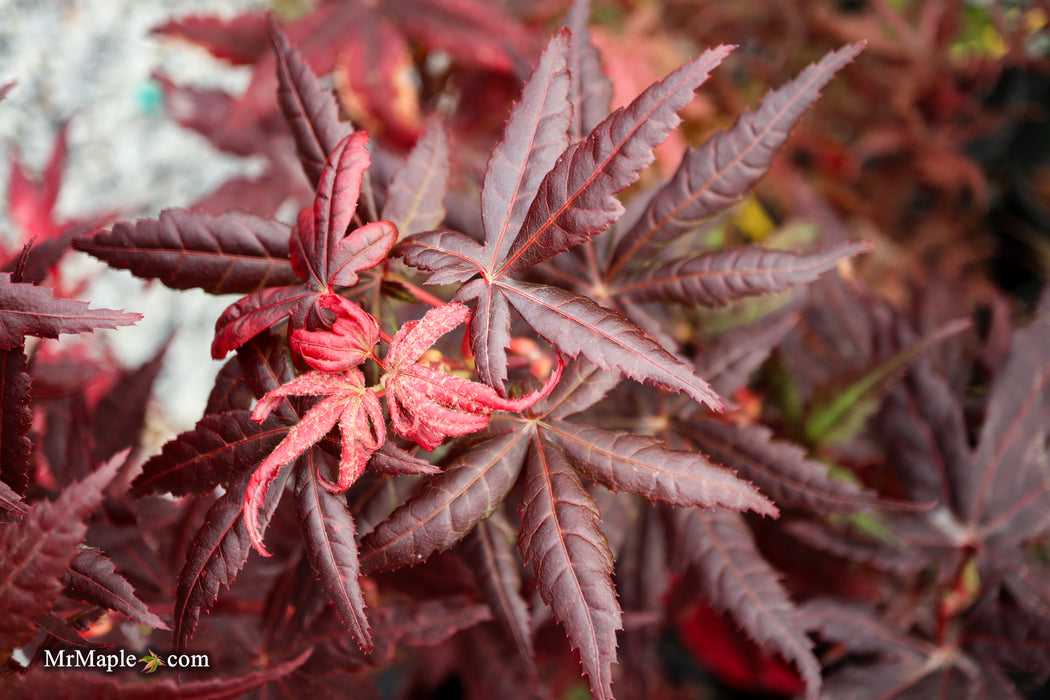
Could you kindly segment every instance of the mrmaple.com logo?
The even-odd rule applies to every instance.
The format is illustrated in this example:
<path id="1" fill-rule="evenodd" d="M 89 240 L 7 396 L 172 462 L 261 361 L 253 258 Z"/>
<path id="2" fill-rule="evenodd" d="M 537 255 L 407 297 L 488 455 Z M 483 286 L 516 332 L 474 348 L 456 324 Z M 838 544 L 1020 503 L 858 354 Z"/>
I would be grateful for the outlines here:
<path id="1" fill-rule="evenodd" d="M 134 654 L 122 649 L 115 652 L 100 652 L 94 649 L 86 650 L 44 650 L 44 668 L 89 668 L 104 669 L 108 674 L 117 669 L 133 668 L 142 663 L 142 672 L 153 673 L 159 668 L 166 666 L 177 669 L 203 669 L 210 668 L 210 657 L 206 654 L 170 654 L 162 658 L 150 649 L 145 656 L 137 658 Z"/>

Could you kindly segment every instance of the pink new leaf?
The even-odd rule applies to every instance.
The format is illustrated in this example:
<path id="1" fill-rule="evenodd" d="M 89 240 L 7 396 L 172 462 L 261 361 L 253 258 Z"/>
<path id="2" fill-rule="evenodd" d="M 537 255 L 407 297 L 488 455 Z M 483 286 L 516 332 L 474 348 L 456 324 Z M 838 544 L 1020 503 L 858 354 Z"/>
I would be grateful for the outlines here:
<path id="1" fill-rule="evenodd" d="M 358 200 L 363 174 L 371 162 L 366 146 L 368 135 L 363 132 L 355 132 L 343 139 L 329 156 L 318 186 L 313 209 L 313 229 L 307 233 L 312 234 L 312 240 L 306 238 L 304 247 L 310 256 L 309 263 L 320 264 L 327 262 L 337 243 L 343 238 L 352 219 Z M 311 270 L 322 282 L 327 269 Z"/>
<path id="2" fill-rule="evenodd" d="M 337 243 L 331 252 L 328 267 L 328 286 L 351 286 L 357 283 L 358 277 L 357 272 L 376 266 L 386 258 L 398 237 L 398 229 L 389 221 L 375 221 L 356 229 Z"/>
<path id="3" fill-rule="evenodd" d="M 338 295 L 322 296 L 319 304 L 321 308 L 332 310 L 337 315 L 330 331 L 311 331 L 296 328 L 291 337 L 291 346 L 312 368 L 325 372 L 340 372 L 357 366 L 370 356 L 375 345 L 379 339 L 379 325 L 375 318 L 353 303 Z"/>
<path id="4" fill-rule="evenodd" d="M 320 440 L 338 423 L 342 434 L 342 452 L 337 483 L 332 484 L 321 477 L 322 484 L 331 492 L 344 492 L 362 473 L 370 456 L 385 440 L 385 428 L 378 399 L 373 391 L 364 387 L 364 376 L 358 369 L 352 368 L 341 374 L 316 371 L 307 373 L 268 393 L 258 402 L 252 419 L 262 422 L 285 396 L 326 396 L 307 412 L 255 471 L 246 489 L 243 507 L 246 526 L 253 546 L 262 556 L 270 556 L 262 544 L 258 515 L 270 484 L 282 466 L 295 459 Z"/>
<path id="5" fill-rule="evenodd" d="M 382 381 L 386 391 L 394 430 L 428 450 L 436 448 L 445 437 L 469 434 L 487 426 L 490 414 L 495 411 L 523 411 L 551 392 L 558 380 L 563 366 L 561 362 L 542 389 L 517 399 L 502 398 L 493 388 L 416 362 L 436 340 L 466 319 L 469 310 L 460 304 L 448 304 L 430 310 L 421 320 L 408 322 L 396 334 L 384 363 L 385 374 Z"/>

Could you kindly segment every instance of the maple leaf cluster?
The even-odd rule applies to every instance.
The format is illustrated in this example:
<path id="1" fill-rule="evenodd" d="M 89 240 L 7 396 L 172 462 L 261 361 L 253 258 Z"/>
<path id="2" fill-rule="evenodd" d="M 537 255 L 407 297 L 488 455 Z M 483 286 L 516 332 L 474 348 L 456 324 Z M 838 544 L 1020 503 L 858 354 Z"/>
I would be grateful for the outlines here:
<path id="1" fill-rule="evenodd" d="M 37 266 L 31 245 L 0 279 L 0 346 L 5 354 L 0 559 L 20 572 L 0 588 L 0 603 L 21 610 L 0 626 L 1 651 L 80 639 L 63 594 L 167 632 L 148 648 L 208 649 L 230 677 L 220 686 L 151 682 L 158 692 L 231 696 L 291 676 L 300 692 L 408 698 L 435 691 L 436 678 L 453 674 L 469 697 L 560 697 L 575 691 L 581 668 L 592 697 L 679 697 L 688 691 L 666 674 L 660 650 L 668 631 L 723 683 L 751 691 L 815 697 L 916 697 L 934 689 L 964 698 L 1009 697 L 1050 675 L 1050 602 L 1043 586 L 1050 509 L 1045 459 L 1050 420 L 1049 298 L 1015 334 L 1000 299 L 942 285 L 910 313 L 883 302 L 854 277 L 853 259 L 865 251 L 818 193 L 797 181 L 791 194 L 822 224 L 819 233 L 792 226 L 741 246 L 724 213 L 750 194 L 824 86 L 862 51 L 860 42 L 831 51 L 699 146 L 688 148 L 666 182 L 650 173 L 655 149 L 680 127 L 681 113 L 734 47 L 705 50 L 617 109 L 589 25 L 590 3 L 578 0 L 542 50 L 535 31 L 494 6 L 474 0 L 414 0 L 406 3 L 326 2 L 282 28 L 271 17 L 184 18 L 156 31 L 198 42 L 226 61 L 253 65 L 251 85 L 240 98 L 165 84 L 177 118 L 228 151 L 265 156 L 263 176 L 232 181 L 196 206 L 72 235 L 74 248 L 172 288 L 241 295 L 217 319 L 210 354 L 223 363 L 201 420 L 140 464 L 128 457 L 160 358 L 115 379 L 104 397 L 60 382 L 47 344 L 27 356 L 25 335 L 47 337 L 131 322 L 136 317 L 58 297 L 25 275 Z M 107 556 L 72 554 L 108 482 L 123 468 L 131 499 L 108 501 L 106 528 Z M 31 456 L 62 484 L 53 501 L 31 502 Z M 27 695 L 82 674 L 42 674 L 32 666 L 18 681 Z M 101 421 L 124 395 L 135 399 L 111 428 Z M 116 680 L 85 686 L 91 694 L 134 692 Z M 376 668 L 398 668 L 399 688 L 376 681 Z M 45 446 L 32 455 L 30 425 L 45 425 Z M 488 107 L 504 98 L 510 116 L 492 122 Z M 244 652 L 273 662 L 244 672 Z"/>

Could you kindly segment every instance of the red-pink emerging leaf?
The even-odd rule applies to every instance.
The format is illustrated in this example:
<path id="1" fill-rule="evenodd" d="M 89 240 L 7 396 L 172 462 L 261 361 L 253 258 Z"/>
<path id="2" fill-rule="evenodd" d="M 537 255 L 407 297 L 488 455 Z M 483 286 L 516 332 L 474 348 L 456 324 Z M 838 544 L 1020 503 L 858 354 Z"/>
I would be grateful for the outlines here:
<path id="1" fill-rule="evenodd" d="M 257 517 L 270 484 L 283 465 L 297 458 L 321 439 L 338 423 L 342 436 L 342 451 L 337 482 L 333 484 L 318 475 L 327 490 L 337 493 L 345 491 L 363 472 L 370 456 L 385 441 L 385 425 L 380 405 L 374 391 L 364 387 L 364 376 L 358 369 L 352 368 L 341 374 L 313 371 L 303 375 L 264 396 L 257 405 L 252 417 L 257 421 L 263 421 L 285 396 L 326 396 L 310 409 L 289 431 L 287 435 L 257 468 L 246 489 L 244 501 L 245 523 L 253 546 L 262 556 L 270 556 L 263 545 Z"/>
<path id="2" fill-rule="evenodd" d="M 262 17 L 256 14 L 244 13 L 225 20 L 212 16 L 191 15 L 168 21 L 151 29 L 150 34 L 177 38 L 194 43 L 204 48 L 216 57 L 237 64 L 250 65 L 256 62 L 265 52 L 267 47 L 264 21 Z"/>
<path id="3" fill-rule="evenodd" d="M 348 235 L 340 240 L 331 251 L 328 267 L 328 282 L 330 286 L 351 286 L 357 283 L 358 277 L 357 272 L 374 267 L 384 260 L 397 240 L 398 232 L 395 226 L 387 221 L 375 221 L 354 230 Z"/>
<path id="4" fill-rule="evenodd" d="M 366 147 L 368 136 L 363 132 L 355 132 L 343 139 L 329 155 L 319 183 L 313 209 L 313 226 L 308 238 L 304 240 L 304 248 L 308 257 L 307 264 L 312 266 L 311 275 L 318 283 L 327 281 L 328 269 L 315 267 L 327 263 L 334 252 L 337 244 L 344 238 L 357 206 L 363 174 L 370 164 L 370 156 Z"/>
<path id="5" fill-rule="evenodd" d="M 211 349 L 213 359 L 221 359 L 271 326 L 289 317 L 305 318 L 311 306 L 315 304 L 321 293 L 314 287 L 302 285 L 264 289 L 244 297 L 227 308 L 216 321 L 216 330 Z"/>
<path id="6" fill-rule="evenodd" d="M 548 393 L 558 381 L 562 367 L 561 361 L 542 389 L 517 399 L 504 399 L 492 388 L 416 362 L 421 355 L 439 338 L 464 320 L 469 314 L 467 308 L 459 304 L 446 304 L 427 312 L 423 319 L 406 323 L 394 338 L 384 364 L 385 374 L 381 381 L 386 389 L 392 424 L 396 431 L 428 450 L 433 450 L 448 436 L 465 435 L 487 427 L 492 411 L 519 411 L 527 409 Z"/>
<path id="7" fill-rule="evenodd" d="M 321 296 L 319 307 L 332 310 L 336 316 L 331 331 L 308 331 L 304 329 L 297 329 L 293 332 L 290 343 L 293 350 L 300 354 L 312 368 L 326 372 L 340 372 L 357 366 L 370 356 L 380 336 L 379 325 L 375 318 L 353 303 L 338 295 Z"/>

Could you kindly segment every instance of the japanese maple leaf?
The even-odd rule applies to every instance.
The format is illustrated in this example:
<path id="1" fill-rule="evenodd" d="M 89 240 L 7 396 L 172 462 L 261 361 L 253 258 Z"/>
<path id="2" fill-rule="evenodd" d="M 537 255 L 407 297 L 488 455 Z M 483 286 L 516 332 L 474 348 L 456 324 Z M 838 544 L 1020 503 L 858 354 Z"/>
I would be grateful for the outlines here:
<path id="1" fill-rule="evenodd" d="M 340 372 L 359 365 L 372 354 L 372 350 L 379 339 L 380 331 L 376 319 L 352 302 L 338 295 L 332 294 L 321 297 L 319 307 L 333 311 L 336 316 L 330 331 L 311 331 L 304 329 L 296 329 L 291 336 L 291 346 L 313 369 L 328 372 Z"/>
<path id="2" fill-rule="evenodd" d="M 258 517 L 269 486 L 282 466 L 297 458 L 326 435 L 338 423 L 342 437 L 342 450 L 336 483 L 331 483 L 320 472 L 317 477 L 326 490 L 335 493 L 344 492 L 362 474 L 371 455 L 384 443 L 386 435 L 383 414 L 375 390 L 365 387 L 363 374 L 354 366 L 339 374 L 315 369 L 262 396 L 251 417 L 261 423 L 286 396 L 325 396 L 322 400 L 312 407 L 258 467 L 252 477 L 246 491 L 243 505 L 245 522 L 253 546 L 262 556 L 270 556 L 262 543 Z"/>
<path id="3" fill-rule="evenodd" d="M 299 325 L 303 325 L 323 296 L 332 294 L 334 286 L 353 286 L 358 280 L 357 272 L 373 267 L 383 260 L 397 239 L 397 228 L 388 221 L 370 222 L 345 235 L 357 206 L 363 175 L 371 162 L 366 146 L 368 136 L 363 132 L 354 132 L 341 141 L 330 155 L 322 173 L 313 207 L 302 210 L 290 240 L 291 263 L 294 272 L 306 281 L 302 284 L 266 288 L 248 295 L 229 307 L 218 319 L 212 349 L 213 357 L 220 359 L 265 329 L 289 316 Z"/>
<path id="4" fill-rule="evenodd" d="M 463 378 L 418 362 L 423 353 L 440 337 L 464 321 L 469 316 L 469 310 L 461 304 L 451 303 L 429 310 L 422 320 L 408 322 L 398 331 L 385 358 L 383 384 L 386 390 L 392 425 L 397 432 L 428 450 L 434 450 L 446 437 L 469 434 L 487 426 L 493 411 L 521 411 L 530 407 L 551 391 L 561 375 L 562 362 L 542 389 L 517 399 L 503 398 L 489 386 Z"/>

